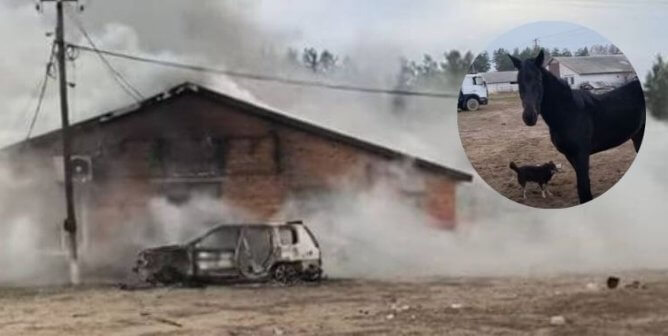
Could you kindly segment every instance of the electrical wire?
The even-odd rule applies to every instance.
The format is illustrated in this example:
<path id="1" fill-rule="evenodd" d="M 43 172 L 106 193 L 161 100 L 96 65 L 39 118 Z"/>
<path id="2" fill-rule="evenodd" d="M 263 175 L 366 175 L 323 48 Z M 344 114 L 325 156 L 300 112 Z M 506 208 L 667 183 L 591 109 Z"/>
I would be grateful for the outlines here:
<path id="1" fill-rule="evenodd" d="M 336 84 L 317 81 L 311 81 L 294 79 L 272 76 L 219 69 L 196 65 L 176 62 L 144 57 L 118 52 L 89 47 L 73 44 L 68 44 L 68 46 L 79 49 L 83 51 L 100 53 L 108 56 L 157 65 L 199 72 L 222 75 L 247 79 L 254 80 L 309 87 L 316 87 L 344 91 L 349 91 L 369 93 L 425 97 L 438 98 L 457 98 L 458 94 L 450 93 L 424 92 L 419 91 L 397 90 L 384 89 L 354 86 L 342 84 Z"/>
<path id="2" fill-rule="evenodd" d="M 55 41 L 52 45 L 51 52 L 49 56 L 44 75 L 42 81 L 40 85 L 40 90 L 37 104 L 33 114 L 25 140 L 30 139 L 40 113 L 42 105 L 46 91 L 49 77 L 50 77 L 50 70 L 52 65 L 56 50 L 56 46 Z"/>
<path id="3" fill-rule="evenodd" d="M 83 23 L 74 15 L 68 12 L 65 12 L 68 16 L 75 24 L 80 32 L 85 38 L 90 45 L 93 51 L 97 54 L 101 61 L 107 68 L 111 75 L 120 87 L 124 91 L 137 102 L 145 99 L 144 95 L 134 86 L 118 71 L 111 64 L 98 49 L 95 43 L 83 25 Z"/>

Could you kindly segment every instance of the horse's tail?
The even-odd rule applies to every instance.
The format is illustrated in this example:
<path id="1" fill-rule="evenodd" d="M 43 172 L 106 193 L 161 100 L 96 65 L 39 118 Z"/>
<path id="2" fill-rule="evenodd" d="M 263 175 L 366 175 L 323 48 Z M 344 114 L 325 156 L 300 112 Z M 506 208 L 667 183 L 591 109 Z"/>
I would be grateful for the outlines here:
<path id="1" fill-rule="evenodd" d="M 512 160 L 509 165 L 509 168 L 517 172 L 518 172 L 518 167 Z"/>

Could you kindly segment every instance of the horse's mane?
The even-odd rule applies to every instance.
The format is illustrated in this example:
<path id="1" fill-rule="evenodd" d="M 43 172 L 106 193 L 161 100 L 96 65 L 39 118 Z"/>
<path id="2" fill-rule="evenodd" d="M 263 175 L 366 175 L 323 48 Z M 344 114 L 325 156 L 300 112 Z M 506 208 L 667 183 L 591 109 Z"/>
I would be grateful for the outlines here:
<path id="1" fill-rule="evenodd" d="M 543 76 L 547 76 L 550 78 L 566 92 L 572 97 L 577 106 L 581 108 L 585 108 L 596 104 L 599 98 L 595 95 L 588 91 L 576 89 L 572 89 L 569 84 L 565 79 L 558 77 L 546 69 L 542 68 L 541 69 Z"/>

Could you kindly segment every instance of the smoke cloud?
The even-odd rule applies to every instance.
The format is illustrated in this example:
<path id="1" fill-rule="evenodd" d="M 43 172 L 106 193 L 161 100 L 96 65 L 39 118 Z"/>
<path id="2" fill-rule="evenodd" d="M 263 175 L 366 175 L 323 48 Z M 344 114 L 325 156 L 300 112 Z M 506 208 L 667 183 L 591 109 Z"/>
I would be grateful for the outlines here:
<path id="1" fill-rule="evenodd" d="M 592 272 L 667 267 L 668 263 L 664 257 L 668 251 L 665 239 L 668 229 L 663 223 L 662 203 L 668 195 L 668 181 L 663 174 L 668 168 L 668 163 L 652 159 L 659 157 L 668 150 L 667 126 L 653 121 L 648 128 L 647 141 L 629 173 L 613 188 L 591 204 L 558 210 L 533 209 L 516 204 L 499 195 L 482 182 L 460 187 L 459 208 L 460 226 L 454 231 L 440 231 L 429 225 L 430 219 L 425 213 L 394 195 L 382 184 L 363 192 L 350 188 L 324 198 L 314 199 L 316 211 L 306 217 L 306 222 L 312 226 L 323 247 L 325 265 L 329 274 L 334 276 L 384 278 L 427 276 L 477 276 L 512 275 L 527 276 L 574 272 Z"/>

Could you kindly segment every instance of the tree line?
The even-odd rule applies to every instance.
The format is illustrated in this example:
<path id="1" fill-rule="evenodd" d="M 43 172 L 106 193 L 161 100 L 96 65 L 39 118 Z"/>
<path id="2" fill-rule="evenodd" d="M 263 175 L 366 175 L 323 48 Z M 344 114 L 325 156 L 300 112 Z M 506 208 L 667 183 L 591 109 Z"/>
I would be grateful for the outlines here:
<path id="1" fill-rule="evenodd" d="M 419 61 L 403 58 L 399 60 L 394 86 L 395 90 L 456 90 L 460 85 L 461 78 L 467 73 L 475 73 L 491 71 L 493 62 L 495 71 L 516 70 L 507 54 L 523 59 L 534 57 L 540 48 L 526 48 L 521 50 L 517 48 L 511 51 L 501 48 L 494 50 L 491 56 L 486 50 L 476 57 L 469 51 L 463 52 L 454 49 L 437 56 L 426 54 Z M 288 49 L 285 59 L 291 66 L 319 76 L 333 77 L 341 75 L 353 75 L 359 72 L 351 58 L 346 56 L 341 57 L 326 49 L 319 51 L 314 48 L 306 48 L 299 52 L 295 49 Z M 645 78 L 645 89 L 648 108 L 653 115 L 660 119 L 668 120 L 668 64 L 661 56 L 657 56 L 652 68 Z M 546 56 L 563 57 L 597 55 L 607 55 L 622 54 L 614 44 L 585 47 L 572 51 L 566 48 L 545 50 Z M 405 103 L 404 98 L 399 96 L 394 101 L 395 107 L 400 109 Z"/>
<path id="2" fill-rule="evenodd" d="M 511 51 L 503 48 L 499 48 L 493 51 L 491 60 L 487 52 L 481 53 L 478 57 L 483 59 L 479 62 L 490 64 L 492 60 L 496 71 L 510 71 L 515 69 L 511 61 L 507 55 L 510 54 L 520 59 L 524 59 L 532 57 L 540 50 L 540 47 L 527 47 L 522 50 L 516 48 Z M 553 57 L 592 56 L 603 55 L 612 55 L 621 54 L 621 51 L 612 43 L 607 45 L 593 45 L 589 47 L 585 47 L 572 51 L 567 48 L 561 48 L 543 49 L 546 55 L 546 59 Z"/>
<path id="3" fill-rule="evenodd" d="M 647 74 L 645 82 L 645 94 L 647 101 L 647 106 L 651 114 L 658 119 L 668 121 L 668 63 L 664 61 L 661 55 L 658 55 L 649 73 Z"/>
<path id="4" fill-rule="evenodd" d="M 458 82 L 464 74 L 470 71 L 471 65 L 480 62 L 470 51 L 463 53 L 457 50 L 451 50 L 437 56 L 426 54 L 419 61 L 402 58 L 398 60 L 398 68 L 396 82 L 397 88 L 416 88 L 452 86 L 459 86 Z M 285 57 L 290 66 L 295 67 L 312 74 L 336 76 L 343 73 L 354 74 L 359 71 L 351 58 L 347 56 L 341 57 L 326 49 L 320 50 L 310 47 L 299 52 L 295 49 L 289 48 Z"/>

